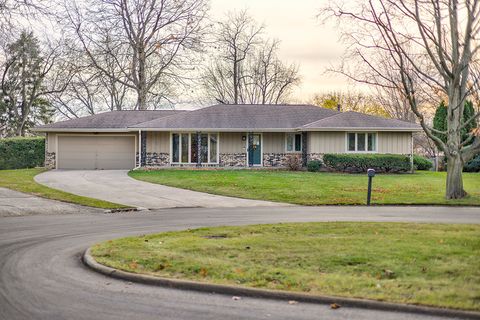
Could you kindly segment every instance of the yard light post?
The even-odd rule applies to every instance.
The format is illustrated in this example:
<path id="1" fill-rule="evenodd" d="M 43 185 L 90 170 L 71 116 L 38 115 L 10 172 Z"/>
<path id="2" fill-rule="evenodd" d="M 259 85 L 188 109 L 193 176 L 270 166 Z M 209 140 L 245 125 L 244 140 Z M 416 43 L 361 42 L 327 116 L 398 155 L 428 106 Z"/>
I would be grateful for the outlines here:
<path id="1" fill-rule="evenodd" d="M 375 175 L 375 170 L 373 169 L 368 169 L 367 171 L 368 179 L 368 183 L 367 200 L 367 206 L 370 206 L 371 200 L 372 182 L 373 178 Z"/>

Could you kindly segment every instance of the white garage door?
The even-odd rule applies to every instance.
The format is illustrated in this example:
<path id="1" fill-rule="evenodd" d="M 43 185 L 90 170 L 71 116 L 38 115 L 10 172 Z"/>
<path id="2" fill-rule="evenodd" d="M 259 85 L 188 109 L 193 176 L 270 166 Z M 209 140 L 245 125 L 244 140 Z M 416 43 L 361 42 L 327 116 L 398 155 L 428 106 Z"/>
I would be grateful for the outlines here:
<path id="1" fill-rule="evenodd" d="M 57 160 L 59 169 L 131 169 L 135 167 L 135 136 L 58 136 L 58 147 Z"/>

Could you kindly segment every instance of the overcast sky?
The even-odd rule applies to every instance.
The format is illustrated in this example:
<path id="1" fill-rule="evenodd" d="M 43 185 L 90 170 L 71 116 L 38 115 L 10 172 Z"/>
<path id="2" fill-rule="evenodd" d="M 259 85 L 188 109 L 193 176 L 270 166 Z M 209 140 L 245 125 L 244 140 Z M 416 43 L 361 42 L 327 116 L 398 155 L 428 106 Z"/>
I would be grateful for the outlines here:
<path id="1" fill-rule="evenodd" d="M 339 63 L 339 58 L 343 51 L 343 45 L 338 41 L 339 36 L 333 27 L 322 26 L 315 17 L 325 0 L 211 0 L 211 14 L 214 19 L 221 19 L 227 11 L 246 9 L 258 22 L 266 24 L 266 35 L 280 40 L 280 57 L 283 61 L 297 63 L 300 67 L 300 73 L 302 77 L 302 83 L 293 95 L 299 100 L 305 100 L 311 97 L 315 92 L 329 92 L 335 90 L 346 90 L 348 85 L 345 79 L 332 74 L 325 74 L 325 68 Z"/>

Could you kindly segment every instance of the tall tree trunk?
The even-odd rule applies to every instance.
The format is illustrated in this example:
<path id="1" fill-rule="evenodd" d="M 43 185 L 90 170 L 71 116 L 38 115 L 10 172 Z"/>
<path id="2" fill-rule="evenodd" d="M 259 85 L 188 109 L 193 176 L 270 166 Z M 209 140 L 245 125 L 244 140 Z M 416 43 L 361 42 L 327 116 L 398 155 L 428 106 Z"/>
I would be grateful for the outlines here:
<path id="1" fill-rule="evenodd" d="M 138 82 L 137 91 L 138 95 L 137 100 L 137 106 L 138 110 L 146 110 L 147 108 L 146 103 L 147 95 L 146 72 L 146 60 L 145 53 L 143 48 L 140 48 L 138 54 L 139 59 L 138 60 L 139 67 L 138 72 Z"/>
<path id="2" fill-rule="evenodd" d="M 447 163 L 447 170 L 446 193 L 446 199 L 459 199 L 464 197 L 468 194 L 463 190 L 463 185 L 462 172 L 464 163 L 460 155 L 456 154 L 457 155 L 447 157 L 448 162 Z"/>
<path id="3" fill-rule="evenodd" d="M 462 170 L 463 172 L 463 160 L 461 150 L 461 145 L 462 139 L 460 127 L 462 123 L 463 112 L 464 108 L 464 94 L 462 94 L 461 89 L 453 85 L 451 85 L 449 89 L 449 105 L 447 115 L 447 150 L 444 150 L 448 161 L 447 168 L 446 199 L 460 199 L 467 195 L 463 187 Z"/>
<path id="4" fill-rule="evenodd" d="M 234 95 L 234 104 L 238 104 L 238 89 L 239 84 L 238 75 L 238 62 L 235 57 L 235 59 L 233 63 L 233 77 Z"/>
<path id="5" fill-rule="evenodd" d="M 137 101 L 137 109 L 140 110 L 146 110 L 146 93 L 144 89 L 140 88 L 139 87 L 137 94 L 138 94 Z"/>

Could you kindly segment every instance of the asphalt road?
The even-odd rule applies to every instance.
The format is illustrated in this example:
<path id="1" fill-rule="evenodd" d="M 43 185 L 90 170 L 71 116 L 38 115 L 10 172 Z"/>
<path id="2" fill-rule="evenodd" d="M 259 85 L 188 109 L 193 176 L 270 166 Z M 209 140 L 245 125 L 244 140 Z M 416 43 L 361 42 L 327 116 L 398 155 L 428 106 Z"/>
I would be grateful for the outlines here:
<path id="1" fill-rule="evenodd" d="M 345 319 L 389 320 L 394 319 L 435 319 L 432 317 L 343 307 L 333 311 L 326 305 L 302 303 L 291 305 L 286 301 L 280 301 L 250 298 L 235 300 L 230 296 L 185 291 L 124 282 L 103 276 L 88 269 L 81 263 L 80 256 L 87 247 L 98 241 L 124 236 L 205 226 L 297 221 L 329 221 L 334 220 L 443 222 L 480 223 L 480 210 L 476 208 L 364 208 L 323 207 L 319 208 L 284 207 L 279 208 L 193 209 L 174 209 L 143 213 L 44 215 L 0 218 L 0 319 L 10 320 L 23 319 L 131 319 Z"/>

